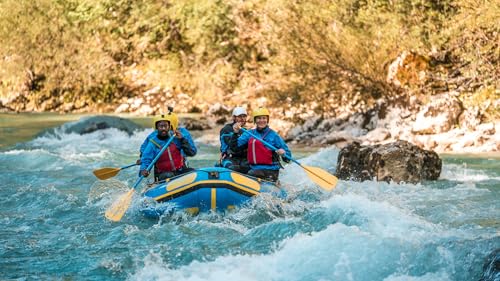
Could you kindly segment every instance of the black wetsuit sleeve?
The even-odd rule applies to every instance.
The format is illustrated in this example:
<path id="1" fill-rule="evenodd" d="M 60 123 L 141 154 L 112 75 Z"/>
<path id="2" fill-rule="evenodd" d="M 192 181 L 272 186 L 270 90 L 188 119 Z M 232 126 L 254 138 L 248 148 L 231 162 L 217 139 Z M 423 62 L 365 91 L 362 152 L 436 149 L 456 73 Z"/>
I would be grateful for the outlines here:
<path id="1" fill-rule="evenodd" d="M 197 153 L 196 152 L 191 146 L 189 142 L 186 138 L 182 138 L 181 141 L 181 148 L 187 156 L 193 156 Z"/>
<path id="2" fill-rule="evenodd" d="M 229 147 L 229 145 L 232 135 L 234 135 L 233 131 L 232 124 L 227 124 L 221 129 L 220 134 L 220 136 L 221 140 L 225 142 Z"/>
<path id="3" fill-rule="evenodd" d="M 246 155 L 247 145 L 244 145 L 240 147 L 238 147 L 238 139 L 241 134 L 233 134 L 230 139 L 229 143 L 229 147 L 234 154 L 239 155 Z"/>

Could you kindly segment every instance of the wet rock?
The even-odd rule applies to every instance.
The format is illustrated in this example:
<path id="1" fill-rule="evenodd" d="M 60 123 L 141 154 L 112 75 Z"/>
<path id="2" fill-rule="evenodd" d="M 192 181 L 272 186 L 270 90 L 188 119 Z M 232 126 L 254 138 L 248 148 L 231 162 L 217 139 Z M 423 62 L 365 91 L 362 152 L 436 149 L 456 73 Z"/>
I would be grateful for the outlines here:
<path id="1" fill-rule="evenodd" d="M 500 249 L 496 249 L 487 257 L 485 263 L 483 267 L 483 273 L 480 280 L 478 281 L 496 281 L 500 280 Z"/>
<path id="2" fill-rule="evenodd" d="M 338 157 L 337 167 L 336 171 L 336 175 L 339 179 L 343 179 L 345 180 L 350 179 L 359 181 L 370 180 L 373 178 L 373 172 L 369 171 L 369 168 L 366 164 L 367 159 L 367 155 L 371 150 L 371 148 L 367 146 L 362 146 L 357 142 L 353 142 L 352 144 L 348 145 L 341 150 Z"/>
<path id="3" fill-rule="evenodd" d="M 52 133 L 57 130 L 63 133 L 76 133 L 81 135 L 91 133 L 96 131 L 105 129 L 114 128 L 132 135 L 134 131 L 142 129 L 141 126 L 129 120 L 120 117 L 108 116 L 103 115 L 101 116 L 84 117 L 77 121 L 73 122 L 67 123 L 58 128 L 47 131 L 46 133 Z"/>
<path id="4" fill-rule="evenodd" d="M 212 128 L 207 119 L 197 119 L 191 118 L 187 117 L 189 118 L 182 118 L 181 121 L 182 124 L 186 129 L 191 130 L 207 130 Z"/>
<path id="5" fill-rule="evenodd" d="M 382 145 L 366 146 L 362 146 L 357 142 L 348 145 L 341 150 L 338 157 L 337 166 L 337 176 L 339 179 L 360 181 L 369 180 L 404 182 L 417 183 L 423 180 L 435 180 L 439 177 L 441 170 L 442 162 L 438 155 L 433 151 L 424 150 L 406 141 L 399 141 Z"/>

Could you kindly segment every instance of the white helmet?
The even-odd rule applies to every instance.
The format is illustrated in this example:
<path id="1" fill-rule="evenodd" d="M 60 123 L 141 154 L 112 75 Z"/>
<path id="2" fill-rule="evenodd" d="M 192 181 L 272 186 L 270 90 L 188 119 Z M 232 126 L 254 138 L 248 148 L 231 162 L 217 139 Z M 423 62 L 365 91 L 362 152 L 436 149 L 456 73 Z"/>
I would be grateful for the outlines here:
<path id="1" fill-rule="evenodd" d="M 245 108 L 241 107 L 237 107 L 233 109 L 232 116 L 247 115 L 247 112 Z"/>

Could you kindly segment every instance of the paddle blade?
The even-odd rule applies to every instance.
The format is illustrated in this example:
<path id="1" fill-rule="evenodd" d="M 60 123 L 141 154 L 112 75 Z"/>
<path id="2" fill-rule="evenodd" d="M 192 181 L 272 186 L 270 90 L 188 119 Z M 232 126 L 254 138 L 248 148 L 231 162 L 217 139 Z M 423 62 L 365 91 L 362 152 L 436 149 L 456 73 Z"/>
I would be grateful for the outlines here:
<path id="1" fill-rule="evenodd" d="M 94 170 L 93 172 L 95 176 L 99 179 L 103 180 L 108 179 L 117 175 L 121 168 L 100 168 L 102 169 Z"/>
<path id="2" fill-rule="evenodd" d="M 322 188 L 327 191 L 330 191 L 334 189 L 338 181 L 337 177 L 320 168 L 316 167 L 301 165 L 305 170 L 310 179 Z"/>
<path id="3" fill-rule="evenodd" d="M 123 195 L 116 201 L 114 203 L 111 207 L 107 209 L 105 213 L 105 217 L 110 220 L 115 222 L 120 221 L 123 216 L 129 207 L 131 202 L 134 191 L 134 189 L 130 189 L 127 193 Z"/>

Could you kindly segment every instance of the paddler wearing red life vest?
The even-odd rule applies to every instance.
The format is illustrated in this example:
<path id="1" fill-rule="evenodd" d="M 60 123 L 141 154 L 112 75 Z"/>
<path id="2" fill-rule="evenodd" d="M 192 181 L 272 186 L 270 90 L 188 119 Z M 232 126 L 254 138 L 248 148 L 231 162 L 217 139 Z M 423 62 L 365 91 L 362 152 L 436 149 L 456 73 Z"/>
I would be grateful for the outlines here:
<path id="1" fill-rule="evenodd" d="M 146 169 L 170 138 L 175 133 L 175 137 L 154 165 L 155 180 L 162 180 L 194 170 L 187 165 L 186 157 L 196 155 L 197 149 L 188 130 L 184 128 L 178 127 L 178 116 L 171 112 L 157 116 L 153 119 L 153 125 L 156 130 L 156 134 L 148 136 L 148 143 L 141 156 L 140 165 L 141 163 L 140 173 L 146 177 L 150 174 Z"/>
<path id="2" fill-rule="evenodd" d="M 256 127 L 249 131 L 254 135 L 259 137 L 266 142 L 277 148 L 275 151 L 267 147 L 259 140 L 249 134 L 243 133 L 238 137 L 241 127 L 240 123 L 233 124 L 233 135 L 230 141 L 230 146 L 232 150 L 237 151 L 247 148 L 247 157 L 250 167 L 249 175 L 276 182 L 279 176 L 279 171 L 281 167 L 280 160 L 280 156 L 286 155 L 282 159 L 287 163 L 292 156 L 291 152 L 283 139 L 273 130 L 269 126 L 269 120 L 270 114 L 268 108 L 256 108 L 252 113 L 252 116 Z"/>

